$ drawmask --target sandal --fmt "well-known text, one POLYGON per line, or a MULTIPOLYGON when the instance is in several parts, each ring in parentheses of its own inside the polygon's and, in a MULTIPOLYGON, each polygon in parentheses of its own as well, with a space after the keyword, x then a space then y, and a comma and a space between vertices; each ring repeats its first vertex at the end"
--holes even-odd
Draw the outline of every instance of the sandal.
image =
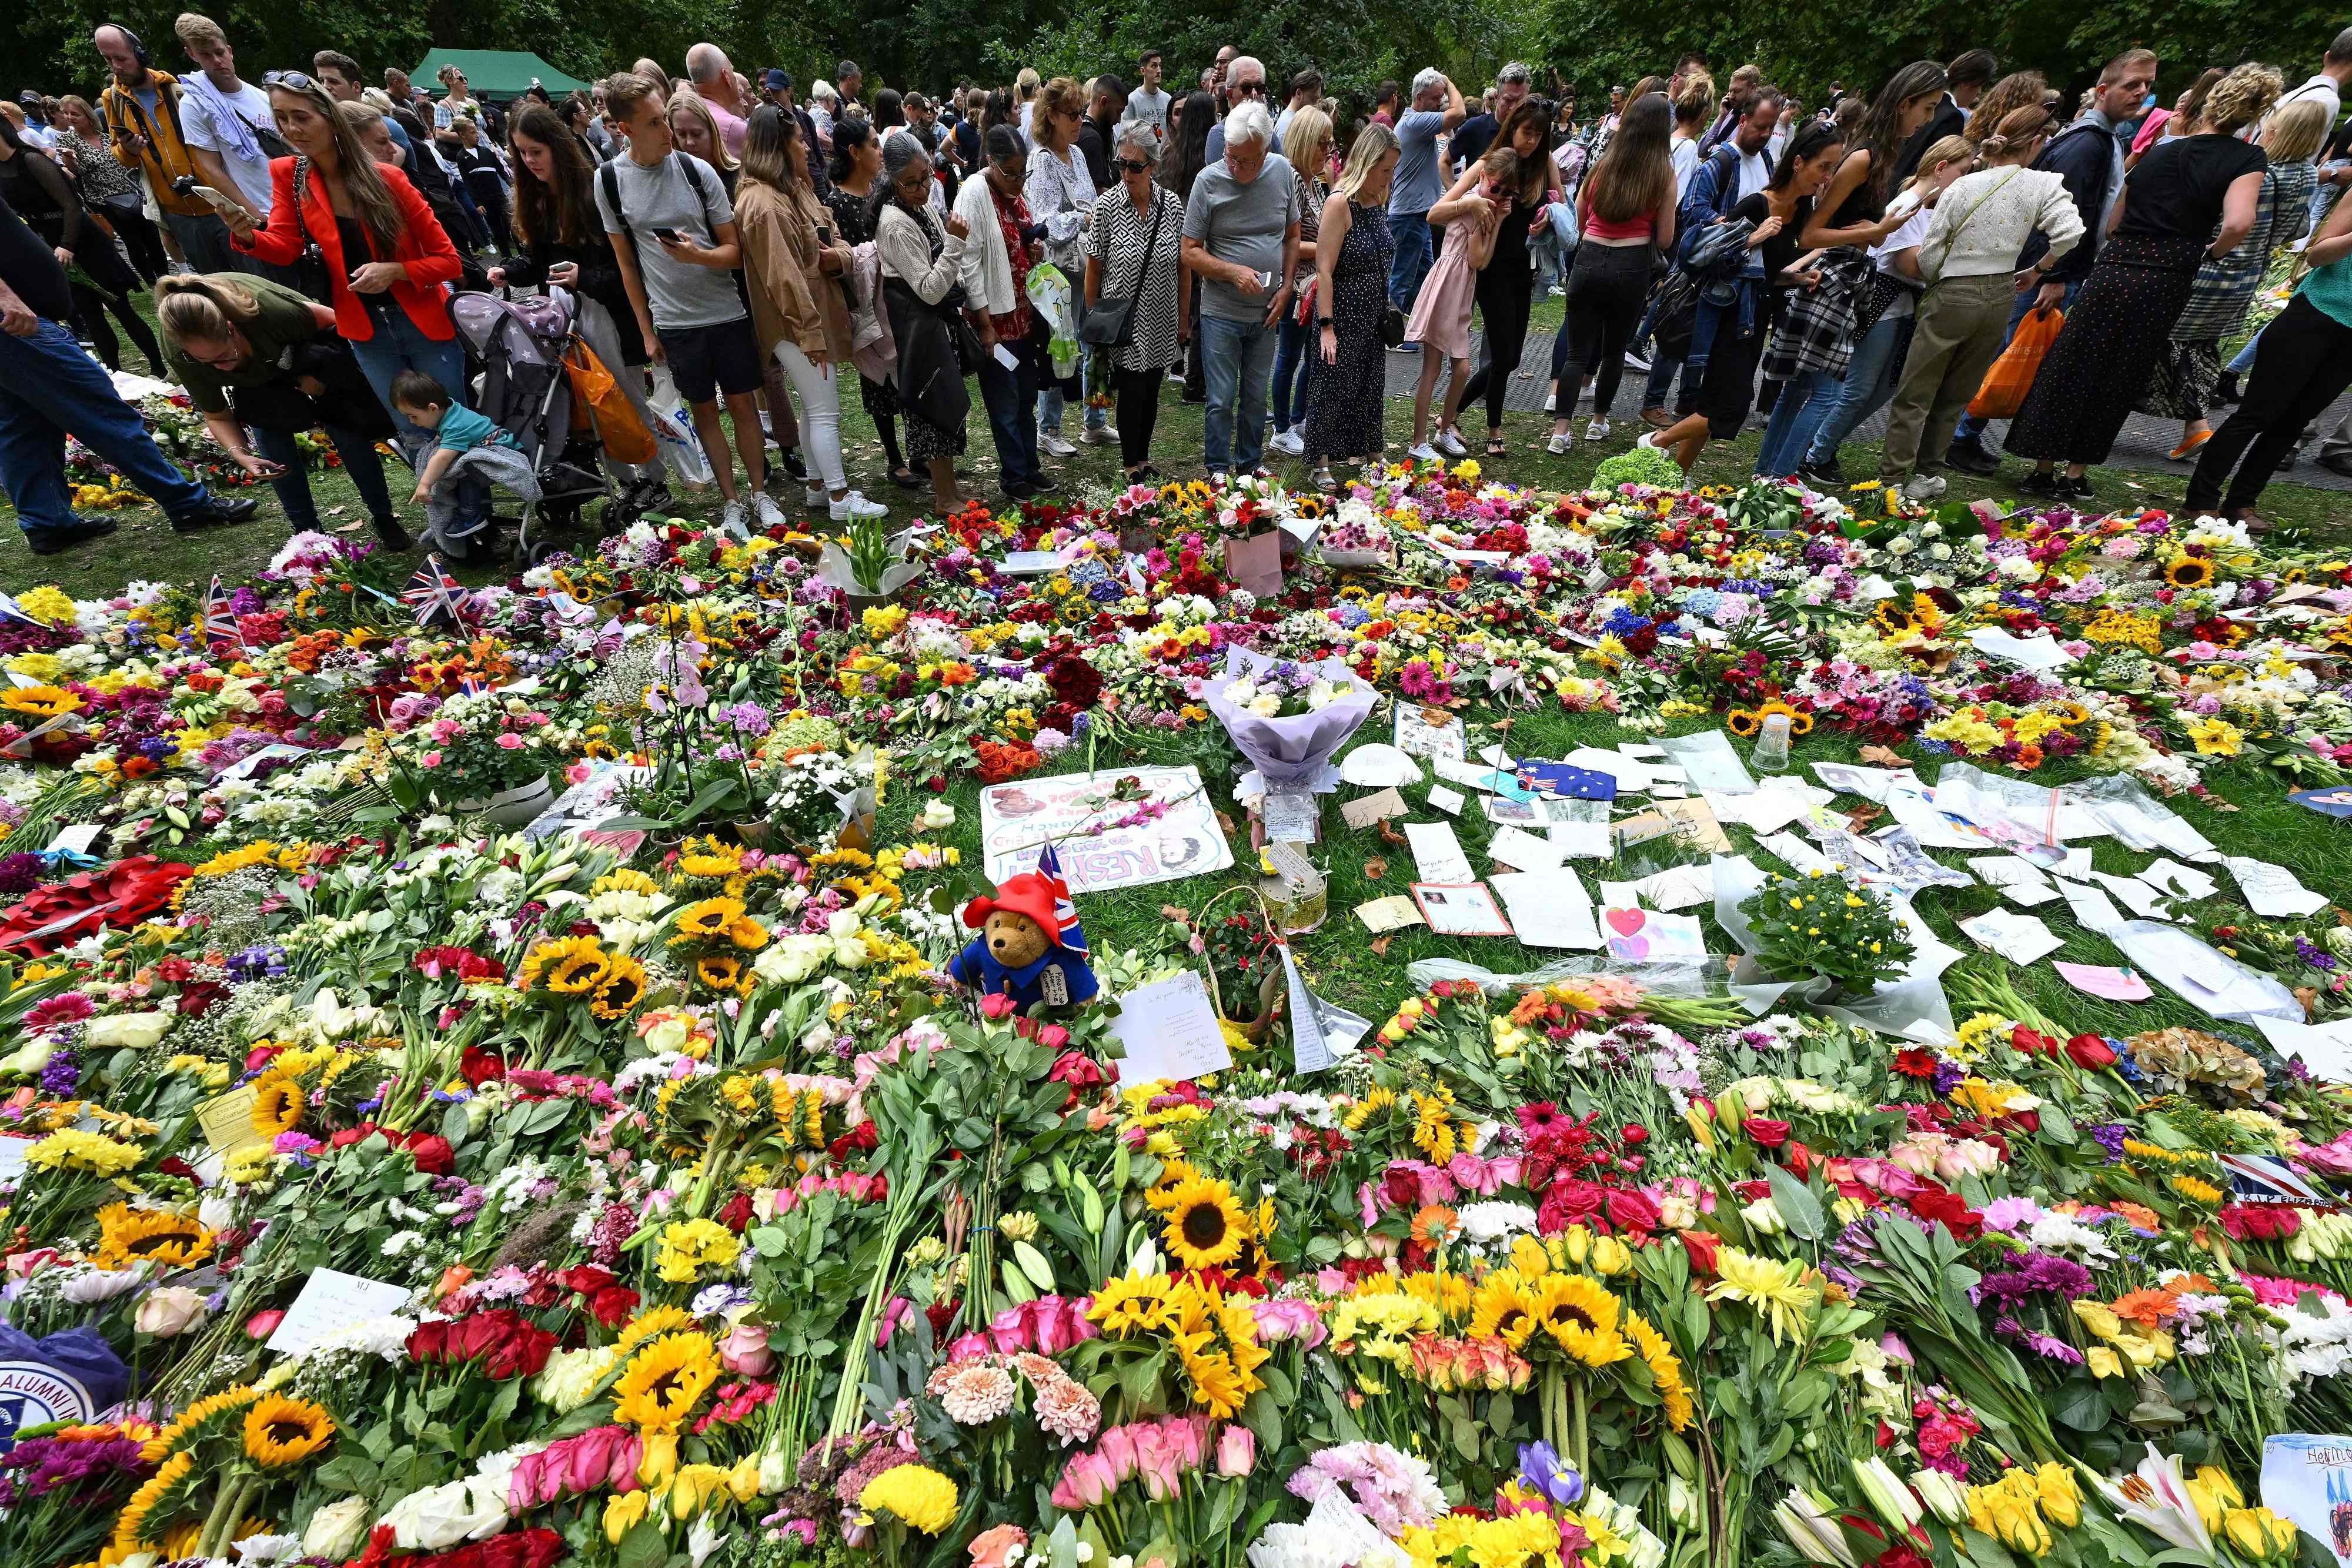
POLYGON ((1310 478, 1311 486, 1319 492, 1326 494, 1335 493, 1339 486, 1328 465, 1317 466, 1310 478))
POLYGON ((1507 444, 1500 435, 1489 436, 1485 450, 1485 455, 1490 458, 1500 458, 1507 455, 1508 450, 1507 444))
POLYGON ((929 486, 929 477, 918 476, 911 468, 902 466, 889 470, 888 476, 891 482, 902 488, 917 492, 929 486))

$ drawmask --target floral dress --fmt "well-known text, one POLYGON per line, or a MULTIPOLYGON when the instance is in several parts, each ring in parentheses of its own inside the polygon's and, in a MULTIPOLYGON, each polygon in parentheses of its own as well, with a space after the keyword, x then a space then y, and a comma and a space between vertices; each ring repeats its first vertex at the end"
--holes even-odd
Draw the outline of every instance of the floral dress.
MULTIPOLYGON (((852 247, 874 240, 874 225, 866 196, 835 187, 825 199, 833 214, 840 243, 852 247)), ((877 423, 899 414, 900 405, 895 386, 887 382, 869 380, 860 373, 860 397, 866 413, 877 423)))
POLYGON ((1388 279, 1393 246, 1384 208, 1350 201, 1349 227, 1334 264, 1331 310, 1337 346, 1337 364, 1320 364, 1320 327, 1316 323, 1307 346, 1318 361, 1310 383, 1306 446, 1311 459, 1376 456, 1383 450, 1384 353, 1381 329, 1389 308, 1388 279))

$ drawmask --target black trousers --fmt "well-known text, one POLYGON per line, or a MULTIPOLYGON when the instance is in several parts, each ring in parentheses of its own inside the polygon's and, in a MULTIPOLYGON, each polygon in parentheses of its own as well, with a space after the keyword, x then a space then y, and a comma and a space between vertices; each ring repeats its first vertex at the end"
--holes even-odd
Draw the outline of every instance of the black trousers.
POLYGON ((142 283, 152 286, 154 279, 167 272, 169 264, 159 230, 142 210, 129 210, 109 207, 100 214, 122 243, 131 265, 142 283))
POLYGON ((2290 451, 2302 429, 2352 383, 2352 329, 2313 306, 2299 293, 2262 337, 2242 401, 2201 450, 2184 504, 2190 516, 2221 510, 2232 513, 2251 506, 2290 451))
POLYGON ((1532 302, 1533 276, 1523 259, 1488 267, 1476 275, 1475 298, 1483 320, 1486 361, 1465 384, 1459 406, 1468 408, 1484 396, 1490 431, 1501 427, 1508 382, 1522 359, 1532 302))
POLYGON ((1135 371, 1118 366, 1111 373, 1123 465, 1130 470, 1150 462, 1151 441, 1159 413, 1160 393, 1165 372, 1160 367, 1135 371))
POLYGON ((1625 350, 1646 310, 1655 250, 1648 245, 1613 246, 1589 243, 1579 246, 1565 297, 1565 322, 1570 346, 1558 391, 1556 408, 1560 417, 1571 415, 1586 378, 1594 380, 1593 418, 1608 419, 1622 379, 1625 350))

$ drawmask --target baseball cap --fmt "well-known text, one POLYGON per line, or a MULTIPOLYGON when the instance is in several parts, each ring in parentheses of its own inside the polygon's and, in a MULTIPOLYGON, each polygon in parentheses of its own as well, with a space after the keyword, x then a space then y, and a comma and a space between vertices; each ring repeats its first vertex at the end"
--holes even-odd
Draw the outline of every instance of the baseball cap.
POLYGON ((762 78, 764 89, 772 91, 789 90, 793 85, 793 78, 788 71, 779 68, 771 68, 765 71, 762 78))

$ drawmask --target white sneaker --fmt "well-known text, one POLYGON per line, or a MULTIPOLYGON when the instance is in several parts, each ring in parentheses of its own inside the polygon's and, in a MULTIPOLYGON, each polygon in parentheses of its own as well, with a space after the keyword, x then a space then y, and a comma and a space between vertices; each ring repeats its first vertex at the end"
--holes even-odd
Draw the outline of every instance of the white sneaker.
POLYGON ((1626 368, 1641 373, 1647 373, 1652 368, 1650 359, 1629 349, 1623 356, 1622 363, 1626 368))
POLYGON ((1585 436, 1588 443, 1601 441, 1608 438, 1612 431, 1612 426, 1605 419, 1594 418, 1588 425, 1585 436))
POLYGON ((1436 433, 1435 443, 1437 448, 1446 455, 1453 458, 1466 457, 1469 448, 1454 430, 1448 428, 1436 433))
POLYGON ((886 506, 869 499, 855 489, 851 489, 841 500, 829 502, 829 512, 833 521, 845 521, 855 518, 868 518, 887 516, 888 509, 886 506))
POLYGON ((1081 441, 1087 445, 1117 445, 1120 438, 1117 429, 1107 424, 1087 427, 1082 433, 1081 441))
POLYGON ((1636 446, 1656 450, 1664 450, 1655 437, 1658 433, 1654 431, 1645 431, 1637 437, 1636 446))
POLYGON ((788 526, 788 519, 774 499, 761 490, 755 494, 752 500, 752 512, 761 529, 788 526))
POLYGON ((1076 455, 1076 447, 1066 440, 1057 433, 1041 432, 1039 437, 1039 448, 1044 454, 1058 458, 1066 458, 1076 455))
POLYGON ((1425 441, 1408 449, 1408 456, 1415 462, 1423 463, 1438 463, 1443 461, 1438 452, 1429 443, 1425 441))
POLYGON ((1267 444, 1269 450, 1291 456, 1303 456, 1305 450, 1303 436, 1297 430, 1287 430, 1276 434, 1267 444))
POLYGON ((1571 432, 1564 430, 1552 434, 1547 444, 1547 450, 1554 455, 1567 455, 1572 452, 1573 439, 1571 432))
POLYGON ((1902 486, 1902 493, 1906 499, 1916 502, 1926 502, 1940 497, 1947 490, 1947 481, 1940 476, 1927 474, 1916 474, 1902 486))
POLYGON ((720 516, 719 526, 721 531, 740 540, 748 538, 745 509, 740 500, 729 500, 724 503, 720 516))
POLYGON ((811 510, 830 505, 830 492, 822 485, 811 485, 804 487, 804 506, 811 510))
POLYGON ((1556 413, 1557 394, 1556 390, 1547 394, 1543 403, 1543 412, 1549 413, 1556 413))

